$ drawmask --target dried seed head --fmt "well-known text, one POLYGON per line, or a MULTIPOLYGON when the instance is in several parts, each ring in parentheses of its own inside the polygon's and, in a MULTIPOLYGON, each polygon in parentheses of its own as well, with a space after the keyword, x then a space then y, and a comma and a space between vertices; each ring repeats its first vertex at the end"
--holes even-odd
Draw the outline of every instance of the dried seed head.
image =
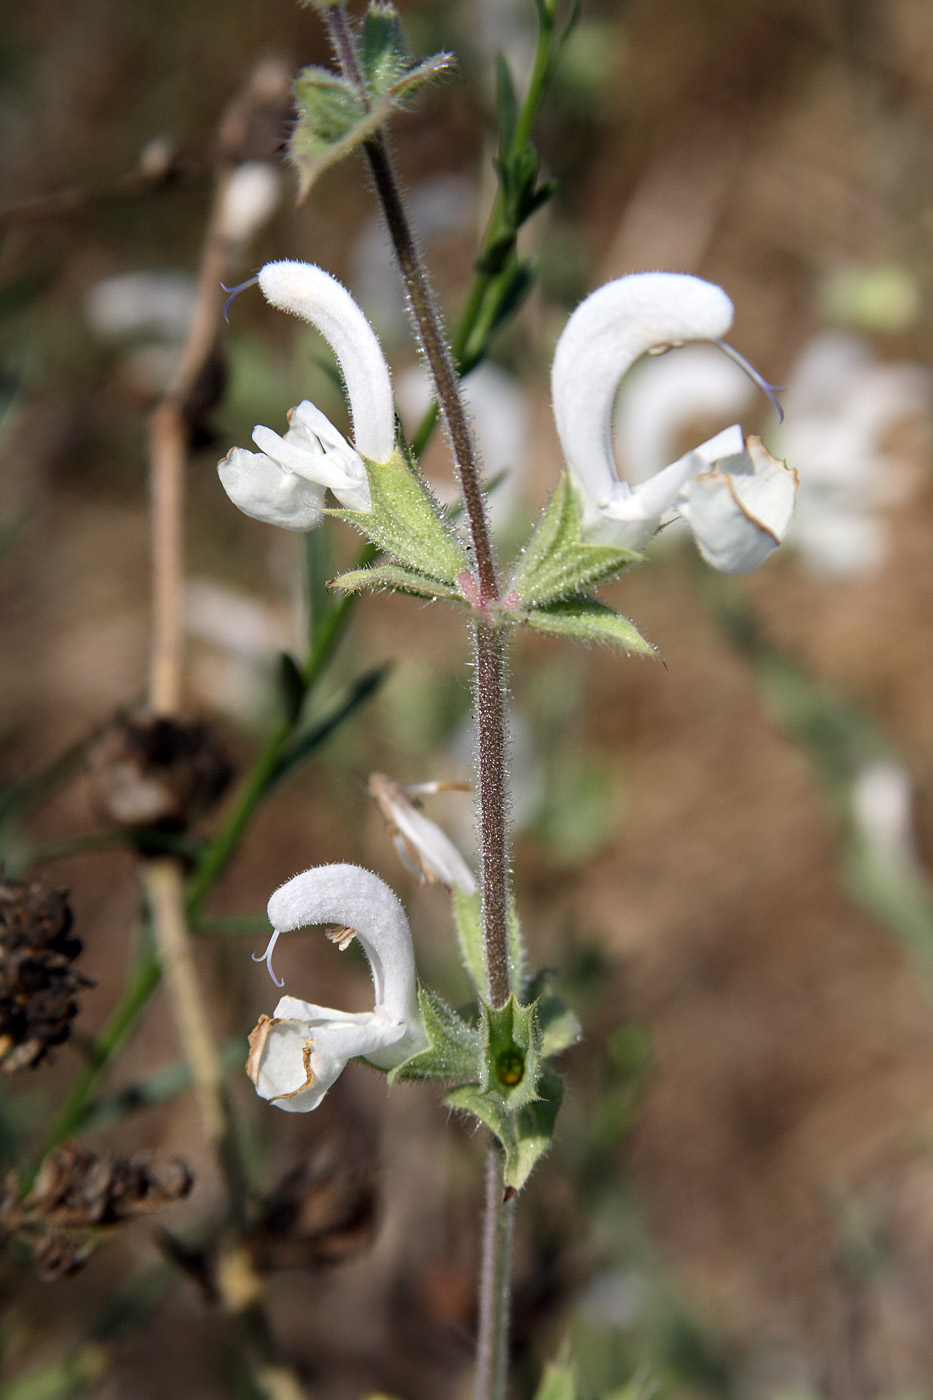
POLYGON ((153 1211, 188 1195, 194 1179, 187 1165, 178 1158, 159 1165, 144 1155, 122 1158, 95 1154, 79 1142, 69 1141, 46 1159, 25 1205, 33 1215, 70 1228, 95 1225, 109 1225, 153 1211))
POLYGON ((81 941, 71 935, 72 917, 65 890, 46 890, 40 883, 25 883, 0 878, 0 1071, 7 1074, 39 1064, 52 1046, 67 1040, 78 1006, 74 996, 81 988, 93 985, 92 981, 75 970, 71 965, 82 949, 81 941))
POLYGON ((0 1229, 5 1235, 16 1234, 30 1245, 39 1278, 47 1282, 81 1270, 100 1240, 104 1228, 139 1217, 188 1196, 194 1179, 187 1165, 178 1159, 158 1164, 142 1154, 127 1158, 95 1153, 77 1141, 69 1141, 47 1157, 28 1196, 20 1203, 15 1181, 10 1182, 0 1201, 0 1229))
POLYGON ((346 1262, 367 1250, 372 1244, 377 1219, 377 1194, 370 1152, 358 1158, 339 1154, 328 1143, 283 1178, 267 1201, 261 1218, 250 1234, 249 1243, 256 1266, 264 1272, 295 1268, 312 1269, 346 1262))
POLYGON ((183 832, 219 798, 231 776, 231 767, 217 739, 206 724, 153 715, 118 715, 107 727, 89 754, 89 772, 98 802, 106 817, 121 827, 183 832))

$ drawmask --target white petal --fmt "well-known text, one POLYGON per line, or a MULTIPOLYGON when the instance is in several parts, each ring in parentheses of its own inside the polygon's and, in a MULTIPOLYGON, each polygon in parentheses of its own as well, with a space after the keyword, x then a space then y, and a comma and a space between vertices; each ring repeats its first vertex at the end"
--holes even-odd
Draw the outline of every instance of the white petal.
POLYGON ((316 1107, 351 1058, 359 1056, 373 1058, 401 1039, 406 1028, 374 1013, 352 1015, 324 1010, 290 998, 283 998, 277 1007, 275 1016, 262 1018, 250 1038, 250 1056, 247 1069, 259 1095, 286 1111, 311 1111, 316 1107), (297 1010, 298 1018, 288 1015, 297 1010))
POLYGON ((361 455, 375 462, 388 461, 395 448, 394 402, 389 371, 378 340, 364 315, 350 294, 336 279, 315 265, 294 261, 282 261, 266 265, 259 273, 259 286, 271 304, 298 316, 314 325, 329 343, 337 359, 346 387, 353 427, 354 446, 361 455))
POLYGON ((267 161, 248 161, 239 165, 232 174, 224 192, 218 219, 221 235, 234 242, 242 243, 251 240, 273 214, 281 198, 282 184, 279 170, 267 161))
POLYGON ((341 463, 317 444, 317 450, 279 435, 267 427, 258 424, 252 433, 253 440, 263 453, 303 479, 333 490, 352 486, 353 482, 341 463))
POLYGON ((597 520, 601 506, 616 497, 618 480, 611 436, 613 403, 620 380, 631 365, 648 350, 685 341, 721 338, 731 325, 734 308, 721 288, 686 274, 642 273, 618 279, 593 292, 572 314, 558 342, 552 370, 552 393, 556 424, 567 464, 583 503, 585 527, 597 520))
POLYGON ((221 482, 230 499, 246 514, 261 521, 297 531, 310 531, 320 522, 324 506, 324 488, 284 469, 267 455, 234 447, 219 464, 218 470, 221 482))
POLYGON ((421 863, 430 876, 450 888, 458 886, 469 894, 475 893, 476 885, 475 878, 457 848, 438 825, 409 804, 407 808, 399 807, 393 814, 398 831, 417 851, 421 863))
POLYGON ((771 455, 756 438, 749 438, 747 451, 740 457, 731 455, 716 461, 712 470, 688 480, 681 493, 679 508, 692 529, 703 557, 718 570, 729 573, 745 573, 757 568, 786 535, 792 518, 797 488, 797 474, 783 462, 771 455))

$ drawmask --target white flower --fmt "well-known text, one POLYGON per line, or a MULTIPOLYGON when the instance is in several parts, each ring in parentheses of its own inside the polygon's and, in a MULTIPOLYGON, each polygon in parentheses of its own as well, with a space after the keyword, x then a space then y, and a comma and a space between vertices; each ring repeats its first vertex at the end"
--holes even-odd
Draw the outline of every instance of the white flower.
POLYGON ((271 957, 279 934, 313 924, 337 924, 341 928, 335 940, 342 949, 357 935, 371 966, 376 1001, 371 1012, 351 1013, 320 1006, 287 996, 281 998, 272 1017, 263 1016, 251 1036, 247 1071, 260 1096, 289 1112, 314 1110, 349 1060, 360 1055, 382 1069, 392 1068, 428 1045, 419 1009, 413 947, 407 918, 397 897, 382 880, 359 866, 340 864, 313 868, 294 877, 273 893, 267 908, 274 931, 265 955, 271 973, 271 957))
POLYGON ((354 299, 338 281, 318 267, 297 261, 266 264, 258 276, 259 286, 270 303, 315 325, 331 346, 344 379, 353 427, 353 445, 349 444, 324 415, 307 400, 289 414, 289 429, 282 437, 267 427, 256 426, 252 438, 260 453, 234 448, 219 465, 220 480, 233 502, 249 516, 290 529, 308 531, 320 521, 327 488, 346 509, 370 510, 371 501, 366 462, 386 462, 395 451, 395 417, 391 379, 378 339, 354 299))
POLYGON ((911 777, 903 766, 890 759, 873 759, 862 765, 853 783, 851 798, 854 830, 865 850, 881 865, 903 870, 920 870, 913 820, 914 791, 911 777))
POLYGON ((379 773, 372 773, 369 778, 368 789, 390 831, 398 855, 408 870, 420 880, 430 883, 439 882, 452 889, 456 886, 472 896, 476 888, 475 878, 458 850, 439 826, 419 811, 419 795, 452 790, 469 790, 469 784, 447 783, 433 783, 402 785, 379 773))
POLYGON ((225 188, 218 213, 218 227, 221 235, 234 243, 245 243, 251 240, 272 216, 280 201, 282 189, 281 177, 277 167, 266 161, 245 161, 235 168, 225 188))
POLYGON ((693 340, 719 340, 731 326, 733 307, 723 290, 690 275, 645 272, 618 279, 593 292, 572 314, 557 344, 552 371, 552 392, 557 429, 580 505, 584 535, 593 543, 608 543, 636 551, 642 549, 672 511, 686 517, 705 559, 723 572, 744 572, 757 567, 785 535, 791 520, 797 485, 796 473, 769 455, 756 439, 746 446, 739 427, 730 428, 635 487, 618 477, 612 441, 612 407, 622 376, 641 355, 693 340))

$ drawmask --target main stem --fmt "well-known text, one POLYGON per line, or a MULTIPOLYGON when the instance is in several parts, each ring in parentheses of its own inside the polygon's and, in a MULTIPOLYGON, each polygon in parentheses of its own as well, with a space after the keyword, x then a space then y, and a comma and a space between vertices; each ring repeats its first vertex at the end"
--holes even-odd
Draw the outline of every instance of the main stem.
MULTIPOLYGON (((479 585, 478 614, 474 629, 474 708, 479 776, 478 792, 484 932, 490 999, 495 1007, 505 1006, 511 994, 508 949, 509 875, 508 868, 504 643, 502 630, 495 626, 493 612, 500 595, 496 567, 483 500, 479 458, 459 390, 459 383, 444 324, 407 217, 388 146, 380 132, 365 143, 364 149, 407 294, 410 311, 434 381, 436 397, 447 426, 470 529, 479 585)), ((479 1330, 477 1342, 476 1400, 504 1400, 507 1385, 512 1205, 504 1201, 503 1157, 498 1142, 489 1137, 479 1296, 479 1330)), ((351 29, 342 3, 327 12, 329 31, 344 77, 352 81, 363 102, 369 102, 351 29)))
POLYGON ((479 1294, 479 1321, 475 1383, 475 1400, 503 1400, 507 1389, 509 1342, 511 1254, 514 1208, 514 1200, 504 1201, 504 1158, 499 1144, 490 1134, 487 1145, 485 1200, 479 1294))

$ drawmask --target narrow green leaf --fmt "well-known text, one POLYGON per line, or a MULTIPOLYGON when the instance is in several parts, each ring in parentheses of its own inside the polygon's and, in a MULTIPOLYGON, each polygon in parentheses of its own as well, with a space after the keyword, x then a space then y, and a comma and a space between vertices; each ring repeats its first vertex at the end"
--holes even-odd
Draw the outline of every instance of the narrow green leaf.
POLYGON ((279 658, 278 675, 283 712, 289 723, 294 723, 300 714, 304 701, 307 689, 301 670, 294 658, 288 652, 281 652, 279 658))
POLYGON ((369 700, 382 683, 389 671, 389 666, 382 666, 369 671, 352 683, 346 696, 330 714, 296 739, 292 745, 283 752, 270 777, 270 786, 280 781, 303 761, 340 727, 349 720, 356 710, 369 700))
POLYGON ((569 475, 563 471, 513 575, 511 586, 523 605, 536 607, 554 602, 611 578, 632 563, 641 560, 640 554, 613 546, 588 543, 583 539, 578 505, 569 475))
POLYGON ((465 601, 460 591, 443 582, 416 571, 394 564, 386 564, 364 569, 354 570, 336 577, 331 581, 330 586, 349 592, 370 588, 376 589, 383 588, 433 599, 441 597, 465 601))
POLYGON ((386 463, 366 463, 373 505, 370 511, 335 511, 329 512, 354 525, 384 551, 410 570, 456 587, 458 578, 470 565, 463 546, 445 519, 422 479, 412 469, 398 449, 386 463))
POLYGON ((582 594, 552 603, 545 607, 532 609, 522 617, 523 623, 536 630, 579 640, 599 642, 617 647, 627 653, 657 657, 657 650, 643 638, 631 621, 594 598, 582 594))
POLYGON ((498 146, 500 154, 503 158, 512 145, 518 113, 518 106, 514 83, 509 67, 504 55, 500 51, 496 56, 496 74, 498 133, 498 146))
POLYGON ((483 1037, 478 1028, 468 1024, 431 991, 419 987, 419 1004, 430 1043, 429 1048, 411 1057, 390 1071, 387 1077, 391 1084, 399 1079, 462 1081, 474 1080, 481 1071, 483 1052, 483 1037))
POLYGON ((456 933, 464 965, 481 1001, 488 1002, 490 995, 481 909, 481 897, 479 893, 469 894, 456 885, 452 892, 452 903, 456 933))

